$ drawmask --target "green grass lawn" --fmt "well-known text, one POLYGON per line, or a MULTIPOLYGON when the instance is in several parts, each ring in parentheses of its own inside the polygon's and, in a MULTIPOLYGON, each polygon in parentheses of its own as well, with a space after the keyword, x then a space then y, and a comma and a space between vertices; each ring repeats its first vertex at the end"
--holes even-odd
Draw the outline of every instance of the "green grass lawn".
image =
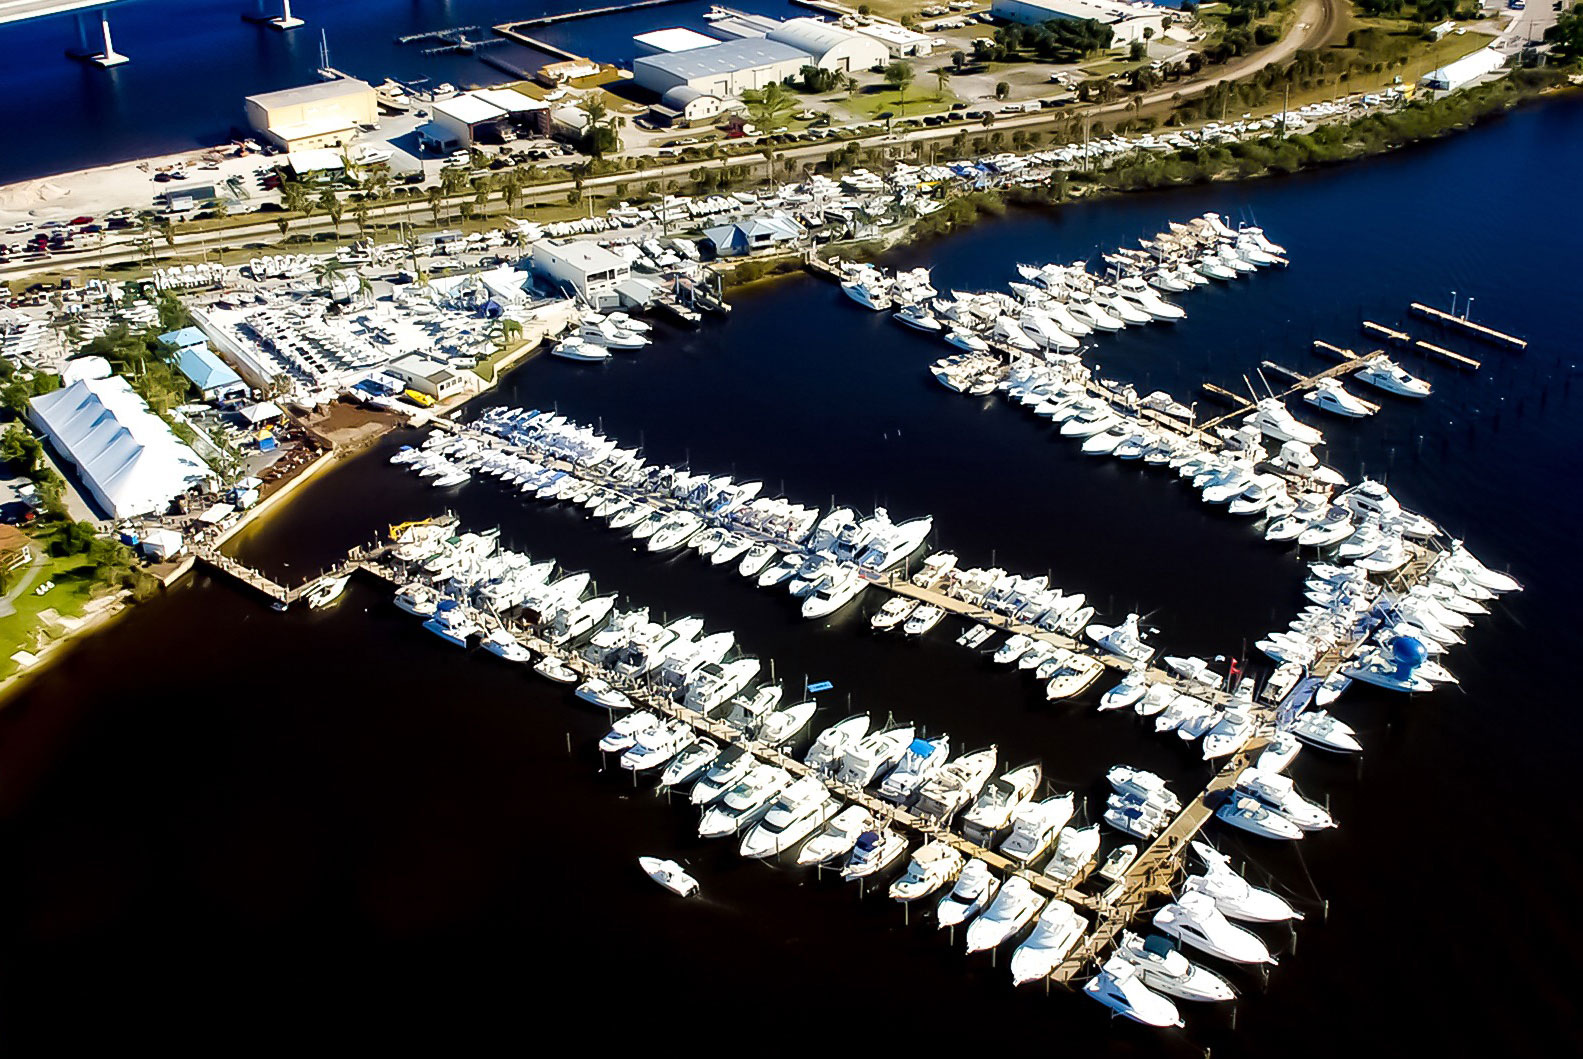
MULTIPOLYGON (((40 614, 51 609, 65 618, 81 617, 85 606, 95 595, 104 592, 103 586, 92 586, 93 568, 81 555, 62 558, 50 557, 45 568, 14 602, 16 613, 0 618, 0 678, 8 677, 20 668, 9 656, 20 650, 36 651, 38 645, 37 634, 42 628, 47 639, 58 633, 58 628, 52 630, 41 625, 40 614), (40 597, 34 590, 49 580, 55 581, 55 587, 40 597)), ((24 567, 12 574, 8 584, 15 583, 15 578, 25 576, 24 567)), ((44 549, 48 544, 40 541, 35 547, 44 549)))
POLYGON ((859 91, 841 104, 856 118, 870 120, 887 111, 894 113, 896 120, 949 110, 951 104, 958 101, 958 97, 952 92, 938 92, 935 85, 914 83, 906 91, 904 97, 897 89, 887 86, 882 88, 859 91))

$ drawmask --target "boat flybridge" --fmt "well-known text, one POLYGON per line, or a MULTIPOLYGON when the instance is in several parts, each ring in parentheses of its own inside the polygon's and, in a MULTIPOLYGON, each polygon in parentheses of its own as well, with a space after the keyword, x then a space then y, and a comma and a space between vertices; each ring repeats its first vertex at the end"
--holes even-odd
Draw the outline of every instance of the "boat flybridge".
POLYGON ((1363 366, 1353 375, 1357 381, 1398 396, 1413 398, 1423 398, 1431 395, 1432 387, 1430 383, 1411 374, 1382 352, 1369 357, 1363 366))

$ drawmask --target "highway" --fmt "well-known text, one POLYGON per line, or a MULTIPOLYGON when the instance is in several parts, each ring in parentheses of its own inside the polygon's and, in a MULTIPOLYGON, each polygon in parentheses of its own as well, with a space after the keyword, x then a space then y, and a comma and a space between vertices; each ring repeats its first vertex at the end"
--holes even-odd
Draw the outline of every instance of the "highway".
POLYGON ((88 10, 102 10, 125 2, 125 0, 0 0, 0 25, 88 10))

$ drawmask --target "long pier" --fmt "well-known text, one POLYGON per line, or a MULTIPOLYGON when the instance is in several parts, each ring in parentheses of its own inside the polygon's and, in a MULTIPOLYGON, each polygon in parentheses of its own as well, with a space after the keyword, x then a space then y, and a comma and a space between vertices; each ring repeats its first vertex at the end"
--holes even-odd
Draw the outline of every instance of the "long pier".
MULTIPOLYGON (((1295 377, 1295 381, 1288 388, 1273 395, 1278 401, 1302 393, 1316 386, 1320 381, 1351 373, 1364 366, 1368 357, 1354 357, 1312 375, 1302 375, 1283 368, 1279 369, 1295 377)), ((1207 431, 1252 412, 1256 406, 1254 402, 1222 387, 1206 382, 1202 386, 1206 391, 1231 401, 1238 406, 1233 411, 1203 422, 1200 429, 1207 431)))
POLYGON ((1445 326, 1462 329, 1483 340, 1521 350, 1526 350, 1527 341, 1470 321, 1465 318, 1414 301, 1409 307, 1412 312, 1445 326))

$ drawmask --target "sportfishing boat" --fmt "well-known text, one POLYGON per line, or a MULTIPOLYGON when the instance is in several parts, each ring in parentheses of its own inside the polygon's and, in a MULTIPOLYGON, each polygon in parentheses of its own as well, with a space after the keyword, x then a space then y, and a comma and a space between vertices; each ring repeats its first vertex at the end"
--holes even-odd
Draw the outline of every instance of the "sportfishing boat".
POLYGON ((1051 898, 1027 939, 1013 951, 1011 970, 1014 984, 1019 985, 1047 977, 1070 953, 1086 930, 1086 923, 1066 901, 1051 898))
POLYGON ((1108 653, 1135 663, 1144 663, 1154 656, 1155 649, 1144 643, 1141 630, 1141 617, 1136 613, 1129 613, 1122 623, 1114 626, 1091 624, 1083 631, 1087 637, 1108 653))
POLYGON ((1251 797, 1306 831, 1320 830, 1335 827, 1335 822, 1328 810, 1299 794, 1290 778, 1277 772, 1266 772, 1254 766, 1240 772, 1235 782, 1235 788, 1238 793, 1251 797))
POLYGON ((1304 919, 1303 915, 1292 907, 1285 899, 1266 889, 1252 886, 1230 866, 1230 858, 1206 843, 1194 840, 1191 844, 1193 850, 1206 866, 1205 873, 1190 877, 1184 885, 1186 889, 1205 894, 1212 898, 1221 912, 1230 917, 1249 922, 1281 922, 1304 919))
POLYGON ((307 591, 305 598, 310 609, 320 609, 331 605, 340 599, 350 579, 349 573, 336 576, 323 578, 307 591))
POLYGON ((887 870, 907 852, 907 841, 901 834, 888 828, 878 831, 866 831, 859 835, 842 871, 842 881, 852 881, 877 875, 887 870))
POLYGON ((772 711, 764 716, 753 736, 756 741, 767 747, 779 747, 792 741, 803 731, 817 710, 817 702, 808 700, 772 711))
POLYGON ((1324 440, 1322 432, 1297 420, 1278 399, 1271 397, 1259 400, 1249 422, 1267 435, 1283 441, 1297 441, 1310 446, 1322 444, 1324 440))
POLYGON ((1195 656, 1165 656, 1164 660, 1167 667, 1178 676, 1186 680, 1212 688, 1220 686, 1224 681, 1224 676, 1210 668, 1210 662, 1195 656))
POLYGON ((817 736, 804 759, 804 763, 816 772, 823 774, 829 774, 839 767, 844 754, 863 740, 868 733, 870 722, 869 714, 861 713, 849 717, 825 729, 817 736))
POLYGON ((965 862, 964 854, 945 842, 931 841, 922 846, 914 853, 905 874, 891 885, 888 895, 893 899, 906 902, 924 898, 956 880, 965 862))
POLYGON ((975 857, 963 868, 950 892, 941 899, 937 906, 937 922, 940 927, 953 927, 971 919, 991 904, 1001 884, 992 874, 987 863, 975 857))
POLYGON ((1211 897, 1204 893, 1184 893, 1177 901, 1159 910, 1153 917, 1154 927, 1186 944, 1231 962, 1247 964, 1277 964, 1262 939, 1245 929, 1229 922, 1211 897))
POLYGON ((481 640, 481 646, 487 651, 507 661, 526 663, 532 661, 532 654, 518 639, 504 628, 495 628, 481 640))
POLYGON ((1343 753, 1359 753, 1362 748, 1352 728, 1324 711, 1304 711, 1287 726, 1290 732, 1305 743, 1327 750, 1343 753))
POLYGON ((1175 1004, 1168 998, 1150 989, 1137 974, 1133 965, 1114 953, 1105 962, 1100 972, 1083 987, 1085 993, 1120 1015, 1142 1024, 1161 1028, 1178 1027, 1185 1025, 1175 1004))
POLYGON ((1200 1002, 1221 1002, 1235 999, 1236 993, 1229 983, 1219 975, 1185 957, 1168 937, 1157 935, 1141 938, 1131 931, 1123 930, 1115 950, 1117 956, 1131 964, 1138 978, 1155 991, 1181 999, 1200 1002))
POLYGON ((966 941, 967 953, 990 950, 997 947, 1015 934, 1043 909, 1047 898, 1035 891, 1030 883, 1021 876, 1013 875, 1000 888, 995 898, 981 914, 969 924, 966 941))
POLYGON ((911 328, 928 333, 938 333, 942 330, 944 325, 925 307, 917 304, 907 304, 893 314, 893 318, 899 322, 911 328))
POLYGON ((742 840, 739 851, 742 856, 755 858, 777 855, 793 848, 836 814, 840 807, 819 779, 813 776, 804 776, 787 787, 742 840))
POLYGON ((682 897, 696 896, 700 889, 699 883, 674 860, 644 856, 637 859, 640 867, 648 877, 672 893, 682 897))
POLYGON ((580 674, 554 655, 545 655, 540 661, 533 666, 533 671, 537 674, 557 683, 566 684, 577 683, 581 678, 580 674))
POLYGON ((1000 852, 1011 859, 1027 864, 1039 857, 1053 842, 1056 835, 1072 816, 1075 808, 1075 795, 1071 792, 1037 801, 1025 803, 1012 814, 1010 834, 1000 846, 1000 852))
POLYGON ((1202 745, 1202 758, 1208 761, 1234 754, 1249 742, 1255 733, 1255 725, 1250 715, 1242 709, 1229 708, 1221 714, 1217 723, 1204 734, 1202 745))
POLYGON ((747 775, 704 812, 698 828, 699 838, 720 837, 745 830, 761 819, 778 796, 792 782, 790 774, 780 768, 760 762, 752 767, 747 775))
POLYGON ((944 825, 962 808, 978 796, 995 768, 997 750, 994 746, 964 755, 932 774, 921 786, 913 808, 915 815, 944 825))
POLYGON ((987 847, 992 845, 997 835, 1009 827, 1014 814, 1029 802, 1042 779, 1042 766, 1031 764, 1009 772, 987 784, 974 803, 963 815, 963 835, 971 842, 987 847))
POLYGON ((891 308, 893 301, 890 294, 891 282, 876 268, 870 265, 859 265, 851 268, 846 277, 840 284, 841 290, 854 302, 873 311, 881 311, 891 308))
POLYGON ((845 858, 854 847, 860 835, 873 829, 876 823, 869 811, 857 804, 848 806, 836 815, 823 830, 805 843, 798 855, 798 863, 804 865, 824 863, 839 858, 845 858))
POLYGON ((720 744, 708 737, 700 736, 683 748, 666 766, 659 781, 662 788, 671 788, 695 781, 703 775, 721 754, 720 744))
POLYGON ((1133 666, 1120 682, 1101 695, 1098 707, 1101 711, 1123 708, 1137 704, 1145 695, 1150 687, 1146 664, 1140 663, 1133 666))
POLYGON ((605 679, 596 677, 587 679, 580 683, 575 692, 576 697, 606 710, 631 709, 633 704, 627 695, 613 686, 605 679))
POLYGON ((914 726, 907 725, 869 734, 854 746, 844 752, 836 776, 836 781, 855 788, 863 788, 880 778, 900 761, 914 737, 914 726))
POLYGON ((1319 380, 1314 387, 1303 395, 1304 401, 1323 411, 1350 418, 1362 418, 1374 414, 1380 407, 1366 402, 1347 391, 1342 383, 1333 377, 1319 380))
POLYGON ((1405 397, 1422 398, 1431 395, 1432 387, 1428 382, 1412 375, 1384 354, 1375 354, 1353 375, 1356 380, 1386 392, 1405 397))
POLYGON ((423 627, 453 645, 467 647, 470 637, 479 633, 480 629, 471 610, 457 599, 442 599, 436 605, 434 616, 423 623, 423 627))

